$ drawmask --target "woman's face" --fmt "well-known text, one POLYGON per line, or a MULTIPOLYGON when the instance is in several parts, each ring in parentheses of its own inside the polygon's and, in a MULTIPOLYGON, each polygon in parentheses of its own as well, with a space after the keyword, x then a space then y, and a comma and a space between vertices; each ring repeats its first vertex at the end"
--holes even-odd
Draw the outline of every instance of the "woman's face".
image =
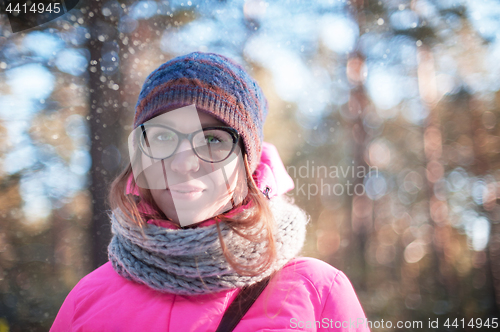
MULTIPOLYGON (((192 149, 190 141, 186 138, 178 139, 177 151, 171 156, 164 159, 152 159, 143 154, 144 175, 150 189, 153 198, 155 202, 165 215, 182 226, 186 226, 197 223, 229 210, 246 196, 246 179, 240 144, 236 146, 234 150, 226 160, 216 163, 211 163, 200 159, 192 149)), ((175 131, 185 134, 189 134, 208 127, 225 125, 212 116, 196 110, 194 104, 180 109, 167 112, 150 120, 146 124, 167 126, 175 131)), ((218 142, 216 137, 206 137, 202 135, 203 142, 214 139, 218 142)), ((164 135, 160 139, 166 141, 173 139, 164 135)), ((150 141, 155 137, 149 137, 150 141)))

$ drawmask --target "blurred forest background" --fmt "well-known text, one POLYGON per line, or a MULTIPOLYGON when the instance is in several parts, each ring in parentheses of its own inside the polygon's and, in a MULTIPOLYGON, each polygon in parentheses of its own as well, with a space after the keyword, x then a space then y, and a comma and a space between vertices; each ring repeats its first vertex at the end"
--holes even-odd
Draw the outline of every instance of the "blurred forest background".
MULTIPOLYGON (((62 17, 31 30, 12 34, 6 15, 0 16, 0 331, 47 331, 66 295, 81 278, 107 260, 106 247, 111 237, 105 198, 110 181, 128 164, 127 138, 130 133, 137 97, 146 76, 166 60, 193 51, 209 51, 229 56, 249 70, 263 88, 271 108, 265 128, 265 140, 276 145, 297 187, 289 194, 312 216, 304 255, 317 257, 344 271, 351 280, 370 321, 422 320, 425 327, 429 319, 491 319, 500 313, 500 1, 490 0, 357 0, 283 1, 128 0, 80 1, 78 6, 62 17)), ((450 330, 495 330, 477 326, 450 330)))

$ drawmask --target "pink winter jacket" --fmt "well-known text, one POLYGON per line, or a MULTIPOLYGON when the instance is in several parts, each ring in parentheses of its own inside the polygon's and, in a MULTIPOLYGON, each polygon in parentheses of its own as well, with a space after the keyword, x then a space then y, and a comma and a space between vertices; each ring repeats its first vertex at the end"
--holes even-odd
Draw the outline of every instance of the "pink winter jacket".
MULTIPOLYGON (((141 284, 123 278, 114 271, 112 265, 108 262, 86 276, 74 287, 65 300, 51 328, 50 332, 69 331, 79 332, 88 331, 135 331, 162 331, 166 332, 215 331, 226 309, 239 292, 238 288, 210 294, 187 296, 159 292, 141 284)), ((369 331, 366 317, 351 284, 345 274, 326 263, 314 258, 300 257, 289 261, 273 279, 234 329, 235 332, 308 331, 369 331)), ((293 182, 286 172, 274 146, 264 143, 258 182, 259 187, 266 185, 270 187, 272 195, 279 195, 293 188, 293 182)))

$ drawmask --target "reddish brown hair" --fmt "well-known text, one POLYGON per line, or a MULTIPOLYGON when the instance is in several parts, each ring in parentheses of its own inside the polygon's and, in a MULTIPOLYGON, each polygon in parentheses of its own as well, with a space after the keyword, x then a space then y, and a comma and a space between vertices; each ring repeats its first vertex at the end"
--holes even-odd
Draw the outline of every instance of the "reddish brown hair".
MULTIPOLYGON (((235 208, 252 202, 251 207, 242 211, 231 217, 226 216, 227 212, 214 217, 216 221, 219 240, 226 260, 238 274, 248 276, 256 276, 267 270, 273 263, 276 258, 276 248, 273 230, 275 226, 274 219, 269 206, 268 199, 261 193, 251 175, 246 154, 244 154, 244 162, 248 192, 246 198, 239 204, 235 208), (237 234, 250 241, 257 243, 267 243, 265 253, 252 265, 241 264, 225 245, 219 224, 222 220, 237 234)), ((112 182, 108 196, 108 203, 113 211, 118 208, 134 223, 142 228, 149 219, 159 219, 170 220, 156 204, 149 189, 142 188, 137 186, 132 176, 132 187, 138 190, 140 197, 126 193, 128 181, 132 172, 132 167, 130 163, 112 182), (153 213, 146 213, 139 210, 138 205, 141 199, 153 208, 153 213)))

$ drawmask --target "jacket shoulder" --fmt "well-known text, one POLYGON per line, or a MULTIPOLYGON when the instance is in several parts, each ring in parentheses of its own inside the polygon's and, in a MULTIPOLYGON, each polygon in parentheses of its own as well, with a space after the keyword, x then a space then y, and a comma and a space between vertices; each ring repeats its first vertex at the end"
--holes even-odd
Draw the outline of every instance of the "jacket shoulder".
POLYGON ((315 258, 301 257, 289 262, 287 268, 294 267, 297 274, 309 281, 317 292, 317 296, 320 298, 321 306, 318 313, 322 323, 332 329, 337 322, 349 322, 350 326, 354 323, 354 331, 370 331, 366 324, 367 318, 355 291, 348 277, 341 271, 332 266, 327 263, 315 258))
POLYGON ((292 260, 285 266, 284 271, 293 271, 297 278, 304 280, 302 283, 308 285, 309 293, 315 293, 321 303, 322 311, 328 311, 333 310, 333 308, 343 307, 348 311, 355 312, 359 317, 364 316, 364 314, 354 289, 348 277, 340 270, 321 260, 310 257, 299 257, 292 260))
POLYGON ((91 298, 93 294, 101 294, 100 290, 104 291, 107 286, 113 283, 121 282, 119 275, 114 271, 110 263, 108 262, 85 276, 75 285, 66 298, 60 309, 50 330, 51 332, 60 331, 71 331, 75 317, 82 306, 80 304, 87 299, 91 298))
POLYGON ((114 270, 110 262, 109 261, 88 274, 79 281, 69 293, 65 301, 72 304, 73 310, 77 308, 80 302, 85 301, 98 296, 98 295, 93 296, 93 294, 105 294, 114 293, 117 288, 121 288, 125 284, 129 282, 128 280, 118 275, 114 270))
POLYGON ((307 280, 318 289, 327 286, 329 287, 337 277, 345 275, 340 270, 321 260, 311 257, 297 257, 286 264, 283 269, 284 273, 292 272, 298 276, 296 277, 302 278, 307 280))
POLYGON ((122 282, 125 280, 115 272, 110 262, 107 262, 88 274, 80 280, 74 288, 74 292, 79 292, 87 290, 90 291, 93 289, 101 288, 106 286, 113 282, 122 282))
MULTIPOLYGON (((244 318, 241 329, 236 328, 235 331, 287 331, 308 326, 312 328, 320 324, 322 328, 317 331, 337 331, 334 324, 339 321, 361 319, 365 317, 364 313, 355 293, 348 279, 343 272, 325 262, 315 258, 305 257, 297 257, 288 262, 273 278, 265 290, 244 318)), ((369 330, 363 328, 350 330, 358 332, 369 330)))

